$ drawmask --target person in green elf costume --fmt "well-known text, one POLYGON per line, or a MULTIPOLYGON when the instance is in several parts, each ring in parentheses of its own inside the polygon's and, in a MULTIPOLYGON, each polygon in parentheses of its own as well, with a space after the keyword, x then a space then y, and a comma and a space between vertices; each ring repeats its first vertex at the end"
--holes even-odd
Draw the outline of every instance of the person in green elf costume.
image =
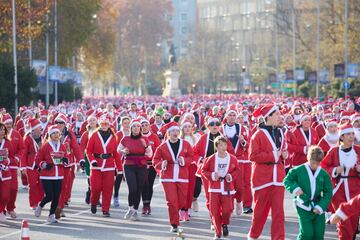
POLYGON ((307 158, 308 162, 294 168, 290 170, 284 180, 285 187, 290 193, 294 194, 294 200, 299 220, 300 229, 299 230, 298 240, 319 240, 324 239, 325 223, 325 212, 329 205, 332 197, 332 185, 330 177, 326 171, 319 166, 324 156, 324 154, 320 147, 316 146, 311 146, 308 151, 307 158))

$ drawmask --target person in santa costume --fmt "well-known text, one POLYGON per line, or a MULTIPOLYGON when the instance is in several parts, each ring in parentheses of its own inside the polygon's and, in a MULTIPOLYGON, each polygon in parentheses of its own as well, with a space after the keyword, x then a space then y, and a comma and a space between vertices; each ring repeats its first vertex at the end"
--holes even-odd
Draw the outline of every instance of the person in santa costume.
POLYGON ((327 129, 326 123, 331 119, 332 115, 333 114, 329 111, 325 111, 322 116, 322 120, 320 121, 316 127, 313 127, 317 133, 320 140, 326 133, 326 129, 327 129))
POLYGON ((288 149, 291 156, 291 167, 298 166, 306 162, 306 155, 308 148, 312 145, 317 145, 319 141, 318 136, 315 130, 310 127, 311 123, 311 117, 307 114, 303 114, 299 120, 299 125, 292 131, 288 135, 288 149))
MULTIPOLYGON (((17 179, 19 165, 20 161, 20 152, 22 148, 23 141, 22 137, 19 132, 13 129, 13 120, 10 114, 3 114, 1 120, 7 128, 8 134, 7 136, 10 141, 12 145, 15 156, 11 161, 9 167, 12 176, 10 188, 10 198, 7 204, 6 208, 8 212, 12 218, 16 218, 17 216, 14 210, 16 208, 15 204, 17 196, 18 190, 18 177, 17 179)), ((26 174, 22 176, 22 182, 24 187, 27 187, 28 183, 27 179, 26 174)))
POLYGON ((28 123, 32 131, 25 135, 24 139, 23 146, 21 153, 20 169, 22 173, 27 175, 29 186, 29 199, 30 209, 31 207, 34 211, 42 199, 44 194, 42 188, 40 180, 39 170, 39 166, 35 162, 35 157, 43 143, 42 134, 42 129, 40 121, 34 118, 31 118, 28 123))
POLYGON ((235 180, 239 172, 237 158, 233 155, 231 155, 226 151, 227 147, 227 139, 221 136, 217 136, 214 142, 217 152, 210 157, 206 159, 201 168, 201 173, 209 182, 209 198, 212 226, 214 226, 215 232, 214 239, 220 239, 222 235, 226 238, 229 234, 228 226, 230 223, 230 219, 233 209, 233 196, 236 192, 234 188, 235 180))
MULTIPOLYGON (((188 211, 191 207, 195 188, 196 180, 197 165, 195 161, 194 162, 195 158, 193 160, 189 166, 189 182, 187 196, 186 201, 186 205, 182 210, 181 208, 180 217, 180 221, 190 221, 190 215, 188 211)), ((181 129, 180 138, 186 141, 193 147, 198 141, 200 137, 200 133, 195 133, 193 132, 194 128, 194 123, 190 121, 188 121, 184 114, 184 119, 181 124, 180 129, 181 129)))
POLYGON ((355 215, 359 215, 360 213, 360 194, 359 194, 354 197, 348 202, 344 203, 341 203, 338 209, 332 217, 330 222, 332 223, 330 224, 336 224, 341 221, 345 221, 351 217, 355 215))
POLYGON ((85 196, 85 202, 90 205, 90 196, 91 192, 90 183, 90 164, 86 154, 86 147, 90 138, 99 126, 98 123, 96 116, 90 115, 87 119, 87 125, 86 130, 81 137, 80 142, 80 148, 82 153, 84 153, 84 157, 85 163, 84 167, 87 177, 88 189, 85 196))
POLYGON ((64 177, 62 183, 62 188, 61 195, 59 201, 58 207, 55 213, 56 219, 60 219, 60 217, 65 217, 63 210, 65 206, 69 203, 71 196, 72 188, 75 177, 75 173, 74 172, 76 163, 80 163, 83 168, 85 164, 85 160, 83 159, 83 155, 80 150, 79 143, 78 145, 77 139, 73 131, 66 126, 67 120, 66 116, 60 113, 56 118, 54 122, 55 124, 61 132, 61 136, 60 140, 62 144, 66 147, 67 154, 69 162, 64 168, 64 177))
POLYGON ((353 127, 354 127, 355 141, 354 143, 357 145, 360 145, 360 113, 357 113, 353 115, 351 119, 353 127))
POLYGON ((159 174, 160 176, 160 181, 163 187, 167 204, 171 228, 170 232, 178 232, 178 226, 180 225, 179 216, 179 211, 185 207, 189 180, 189 176, 188 172, 189 166, 193 160, 193 151, 191 145, 186 141, 182 139, 179 139, 180 129, 176 122, 174 122, 167 128, 168 139, 159 146, 156 151, 153 158, 153 165, 159 174))
MULTIPOLYGON (((154 119, 154 123, 152 124, 151 125, 151 129, 152 133, 157 134, 159 138, 161 138, 162 139, 163 137, 160 131, 161 127, 165 124, 164 123, 162 119, 162 112, 163 111, 159 111, 159 108, 158 111, 155 115, 154 119)), ((162 108, 160 109, 162 110, 162 108)))
POLYGON ((153 156, 152 148, 147 137, 142 136, 141 131, 141 123, 139 119, 133 119, 130 125, 131 132, 130 136, 125 136, 121 141, 118 147, 118 152, 123 156, 124 162, 124 172, 126 180, 128 187, 128 210, 123 219, 129 219, 133 221, 139 220, 139 216, 137 212, 139 206, 144 185, 146 180, 147 174, 147 160, 153 156))
POLYGON ((336 119, 333 119, 326 122, 326 133, 321 139, 318 144, 319 147, 323 150, 324 154, 325 156, 329 150, 334 147, 338 145, 339 140, 338 125, 336 119))
MULTIPOLYGON (((201 186, 203 184, 206 198, 206 206, 209 211, 209 205, 208 198, 209 200, 208 189, 208 181, 203 177, 201 175, 199 171, 204 160, 208 157, 212 155, 216 152, 216 147, 215 149, 214 142, 215 138, 221 135, 220 131, 221 123, 220 118, 210 117, 207 120, 207 126, 208 132, 205 134, 203 134, 193 148, 194 152, 194 161, 196 161, 198 166, 197 179, 196 177, 195 189, 193 199, 192 208, 196 213, 199 209, 197 200, 201 192, 201 186)), ((227 150, 230 154, 234 154, 234 150, 230 141, 228 141, 228 146, 227 150)))
MULTIPOLYGON (((157 174, 155 169, 152 165, 152 159, 151 157, 147 159, 147 177, 145 178, 145 182, 143 187, 142 196, 143 205, 142 214, 146 215, 150 215, 151 213, 151 203, 153 192, 153 185, 157 174)), ((142 119, 141 122, 142 136, 146 137, 149 141, 153 154, 161 143, 160 139, 159 138, 156 133, 152 133, 150 130, 150 122, 146 119, 142 119)))
POLYGON ((86 148, 86 154, 90 163, 90 181, 91 193, 90 200, 92 213, 96 215, 97 209, 97 205, 99 202, 100 194, 102 194, 102 211, 104 217, 110 217, 110 209, 111 199, 114 182, 114 173, 116 168, 119 174, 122 174, 123 167, 120 158, 120 156, 117 151, 117 141, 115 135, 110 127, 110 119, 103 115, 99 120, 100 128, 93 133, 90 138, 86 148))
POLYGON ((6 221, 5 210, 7 210, 11 217, 11 212, 9 212, 9 209, 6 209, 11 198, 11 193, 12 175, 11 171, 9 167, 14 160, 15 156, 14 150, 12 145, 10 141, 7 137, 9 133, 5 125, 0 121, 0 222, 6 221))
MULTIPOLYGON (((116 137, 118 145, 125 136, 130 136, 131 132, 130 126, 131 118, 127 116, 125 116, 121 118, 121 126, 120 130, 116 133, 116 137)), ((113 205, 114 207, 118 207, 120 206, 119 199, 119 192, 121 184, 121 183, 123 180, 123 174, 119 173, 121 174, 116 173, 115 175, 114 188, 113 200, 113 205)))
MULTIPOLYGON (((341 203, 351 201, 349 200, 359 194, 360 194, 360 173, 360 146, 354 145, 354 130, 351 124, 348 124, 340 126, 340 145, 331 149, 325 157, 321 164, 321 167, 328 171, 332 179, 334 186, 333 193, 332 205, 335 211, 338 210, 341 203)), ((358 225, 359 214, 355 214, 346 221, 337 223, 339 240, 353 239, 356 233, 358 225)))
POLYGON ((277 106, 271 104, 267 104, 254 111, 253 116, 256 117, 263 116, 265 122, 259 126, 259 128, 251 138, 249 149, 249 159, 253 162, 251 179, 252 183, 252 189, 254 193, 254 209, 251 227, 248 235, 248 239, 258 239, 261 234, 269 212, 271 208, 272 221, 271 226, 271 238, 277 240, 285 238, 284 221, 284 209, 283 205, 284 197, 284 191, 283 180, 285 176, 285 171, 283 161, 287 157, 286 140, 283 133, 278 127, 280 120, 280 112, 277 106))
POLYGON ((39 120, 41 125, 42 132, 42 136, 46 136, 46 134, 50 125, 48 117, 49 113, 48 110, 44 109, 40 111, 40 116, 39 120))
POLYGON ((222 131, 225 137, 230 140, 239 164, 239 172, 238 176, 235 180, 235 186, 236 192, 235 196, 236 200, 236 214, 240 216, 243 211, 248 214, 252 212, 252 197, 250 180, 251 172, 251 163, 247 156, 248 140, 246 129, 241 125, 236 123, 237 109, 235 105, 231 105, 227 111, 225 115, 226 122, 223 126, 222 131), (246 181, 246 194, 244 191, 245 185, 246 181), (246 171, 246 177, 244 176, 246 171), (243 204, 244 206, 244 211, 243 208, 243 204))
POLYGON ((50 223, 56 223, 55 212, 58 205, 60 196, 62 189, 62 183, 64 176, 64 167, 69 163, 67 151, 65 145, 61 143, 60 139, 61 135, 60 129, 55 125, 54 125, 49 128, 47 141, 41 146, 35 158, 35 165, 39 166, 40 170, 40 178, 43 188, 45 195, 37 207, 34 212, 36 217, 40 217, 42 210, 47 203, 51 202, 51 205, 48 220, 46 220, 50 223))
POLYGON ((71 129, 74 133, 76 137, 78 143, 80 143, 81 133, 82 135, 81 128, 81 127, 85 120, 84 118, 84 114, 80 111, 77 111, 75 115, 75 120, 72 124, 71 129))
POLYGON ((317 146, 310 146, 307 156, 308 162, 290 170, 284 180, 285 187, 290 193, 294 194, 294 201, 295 203, 299 221, 299 234, 297 239, 302 240, 310 240, 314 239, 319 240, 324 239, 325 225, 325 212, 329 205, 332 197, 332 186, 330 177, 328 173, 320 167, 320 162, 323 160, 324 154, 321 148, 317 146))

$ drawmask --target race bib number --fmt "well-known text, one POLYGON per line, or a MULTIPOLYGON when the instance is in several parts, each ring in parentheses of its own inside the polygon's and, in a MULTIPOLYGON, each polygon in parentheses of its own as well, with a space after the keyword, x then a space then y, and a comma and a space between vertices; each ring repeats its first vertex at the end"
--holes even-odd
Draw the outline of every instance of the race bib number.
POLYGON ((50 154, 53 161, 54 165, 58 165, 62 164, 62 160, 64 156, 64 152, 58 151, 60 152, 51 152, 50 154))

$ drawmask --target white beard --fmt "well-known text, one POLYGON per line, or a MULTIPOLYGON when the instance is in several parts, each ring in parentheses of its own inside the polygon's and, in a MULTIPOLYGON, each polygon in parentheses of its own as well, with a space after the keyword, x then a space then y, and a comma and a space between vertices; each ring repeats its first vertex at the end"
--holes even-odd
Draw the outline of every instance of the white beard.
POLYGON ((325 136, 325 138, 330 145, 331 145, 330 147, 336 146, 339 140, 339 136, 338 133, 332 134, 331 134, 327 132, 325 136))
POLYGON ((355 137, 357 142, 360 142, 360 128, 354 128, 355 137))
POLYGON ((294 115, 294 118, 295 122, 299 122, 299 121, 301 117, 301 115, 294 115))

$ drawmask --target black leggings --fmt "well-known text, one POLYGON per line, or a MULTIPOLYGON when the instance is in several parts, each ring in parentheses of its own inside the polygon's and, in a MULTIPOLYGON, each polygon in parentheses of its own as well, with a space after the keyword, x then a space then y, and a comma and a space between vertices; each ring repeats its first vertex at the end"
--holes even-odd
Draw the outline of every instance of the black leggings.
POLYGON ((141 167, 134 165, 125 165, 124 168, 125 176, 129 191, 128 196, 128 203, 129 207, 133 207, 136 211, 138 209, 140 201, 142 191, 146 178, 147 171, 147 167, 145 166, 141 166, 141 167))
POLYGON ((142 193, 142 198, 144 206, 145 205, 150 205, 153 194, 153 185, 157 174, 156 171, 153 166, 149 166, 151 167, 147 168, 147 178, 146 178, 142 193))
POLYGON ((196 199, 198 198, 201 192, 202 183, 202 179, 201 178, 196 176, 196 180, 195 187, 194 191, 193 198, 196 199))
POLYGON ((54 214, 56 209, 57 208, 61 192, 62 186, 62 181, 61 179, 59 180, 41 180, 45 195, 42 200, 40 204, 41 209, 42 208, 48 203, 51 201, 50 213, 48 214, 50 215, 54 214))
POLYGON ((117 175, 115 171, 116 178, 115 176, 114 189, 114 197, 118 197, 119 195, 119 191, 123 177, 123 174, 119 174, 117 175))

